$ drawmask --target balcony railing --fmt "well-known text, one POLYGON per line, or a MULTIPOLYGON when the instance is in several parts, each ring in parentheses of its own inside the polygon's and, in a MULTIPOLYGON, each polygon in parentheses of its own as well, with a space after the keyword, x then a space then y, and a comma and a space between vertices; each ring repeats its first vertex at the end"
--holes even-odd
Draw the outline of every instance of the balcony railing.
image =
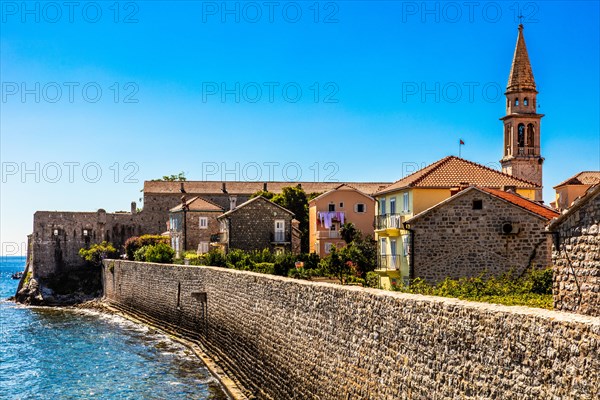
POLYGON ((335 239, 340 238, 340 234, 339 231, 333 231, 327 230, 329 231, 317 231, 317 239, 335 239))
POLYGON ((282 243, 291 242, 290 235, 285 232, 273 232, 275 233, 271 233, 271 242, 274 243, 282 243))
POLYGON ((538 148, 536 147, 518 147, 517 152, 518 150, 518 155, 525 156, 523 155, 530 156, 534 156, 538 154, 538 148))
POLYGON ((401 256, 397 255, 378 255, 378 269, 389 270, 396 270, 400 269, 401 265, 401 256))
POLYGON ((405 219, 405 215, 401 214, 386 214, 384 215, 379 215, 375 217, 375 229, 403 229, 403 223, 405 219))

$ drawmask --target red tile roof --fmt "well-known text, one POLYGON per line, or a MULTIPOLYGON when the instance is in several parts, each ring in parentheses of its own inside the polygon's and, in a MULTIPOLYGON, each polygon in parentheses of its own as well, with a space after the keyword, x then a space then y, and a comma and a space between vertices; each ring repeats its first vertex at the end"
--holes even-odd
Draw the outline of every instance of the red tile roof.
POLYGON ((536 189, 541 187, 532 182, 521 179, 473 162, 453 156, 448 156, 410 175, 395 182, 378 193, 379 194, 410 187, 443 188, 449 188, 458 187, 466 185, 473 185, 484 187, 500 188, 504 186, 514 186, 517 188, 525 188, 536 189))
POLYGON ((583 171, 566 180, 555 186, 554 187, 555 189, 563 186, 570 185, 592 185, 600 183, 600 171, 583 171))
MULTIPOLYGON (((280 193, 284 187, 296 186, 300 184, 306 193, 323 193, 338 187, 345 182, 290 182, 272 181, 268 182, 214 181, 186 181, 182 182, 156 181, 144 181, 144 194, 170 194, 179 193, 183 182, 183 187, 186 193, 193 195, 219 194, 223 193, 223 183, 225 183, 225 188, 229 194, 242 194, 249 195, 263 190, 265 182, 269 191, 275 193, 280 193)), ((370 195, 388 186, 391 182, 348 182, 347 184, 362 192, 370 195)))
POLYGON ((527 210, 545 218, 550 220, 559 216, 560 214, 556 211, 550 208, 528 199, 515 193, 499 190, 487 188, 478 188, 495 196, 527 210))

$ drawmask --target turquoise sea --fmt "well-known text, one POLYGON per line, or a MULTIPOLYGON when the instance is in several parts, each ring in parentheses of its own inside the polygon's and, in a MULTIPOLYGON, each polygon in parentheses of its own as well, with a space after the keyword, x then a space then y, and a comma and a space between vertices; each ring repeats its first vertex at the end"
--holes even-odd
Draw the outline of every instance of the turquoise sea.
POLYGON ((227 397, 201 361, 187 348, 150 328, 133 323, 120 317, 95 311, 59 308, 25 307, 5 300, 13 295, 19 282, 10 278, 13 273, 24 269, 25 257, 0 257, 0 399, 226 399, 227 397))

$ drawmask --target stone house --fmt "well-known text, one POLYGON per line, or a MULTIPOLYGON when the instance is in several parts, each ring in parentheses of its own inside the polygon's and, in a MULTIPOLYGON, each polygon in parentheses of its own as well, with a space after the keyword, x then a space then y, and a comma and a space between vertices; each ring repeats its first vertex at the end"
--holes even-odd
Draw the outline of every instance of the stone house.
POLYGON ((600 171, 583 171, 555 186, 556 196, 555 201, 551 203, 551 205, 561 211, 568 209, 577 198, 585 194, 590 187, 596 184, 600 183, 600 171))
POLYGON ((448 277, 455 279, 465 277, 472 277, 483 273, 487 275, 499 275, 512 269, 519 275, 531 266, 544 267, 551 265, 551 237, 545 231, 546 226, 550 220, 558 216, 558 212, 513 192, 472 186, 459 192, 446 200, 408 219, 404 224, 405 229, 410 232, 409 249, 405 254, 409 259, 409 279, 421 278, 431 283, 437 283, 448 277))
POLYGON ((197 196, 190 199, 186 200, 184 195, 181 204, 169 210, 169 233, 171 240, 171 246, 176 252, 178 257, 182 252, 189 251, 195 251, 199 253, 205 253, 209 251, 209 244, 211 241, 211 236, 217 235, 219 231, 219 224, 216 218, 224 212, 222 207, 210 201, 197 196))
POLYGON ((554 273, 553 292, 555 309, 596 316, 600 316, 600 183, 589 189, 586 194, 574 203, 572 207, 549 225, 548 230, 553 232, 554 240, 553 259, 554 273))
POLYGON ((345 222, 350 222, 365 235, 373 235, 374 230, 373 223, 375 208, 375 200, 370 196, 346 184, 342 184, 336 188, 325 193, 309 201, 309 231, 310 251, 322 256, 328 254, 333 246, 339 248, 346 245, 340 234, 340 228, 345 222))
POLYGON ((236 249, 247 251, 268 249, 274 252, 289 252, 298 253, 300 249, 300 237, 299 222, 294 219, 294 213, 276 204, 261 196, 257 196, 218 217, 219 225, 219 243, 225 250, 236 249))

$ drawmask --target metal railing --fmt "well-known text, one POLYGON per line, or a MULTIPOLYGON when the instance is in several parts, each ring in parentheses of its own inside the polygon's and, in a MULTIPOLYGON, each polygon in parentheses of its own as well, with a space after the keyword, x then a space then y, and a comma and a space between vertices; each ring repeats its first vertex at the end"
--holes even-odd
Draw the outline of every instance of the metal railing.
POLYGON ((339 231, 334 231, 328 230, 326 231, 317 231, 317 238, 320 239, 335 239, 340 238, 340 234, 339 231))
POLYGON ((397 255, 378 255, 378 269, 395 270, 400 269, 401 265, 401 256, 397 255))
POLYGON ((405 214, 391 214, 379 215, 375 217, 375 229, 387 229, 392 228, 399 229, 403 229, 403 223, 405 219, 405 214))

